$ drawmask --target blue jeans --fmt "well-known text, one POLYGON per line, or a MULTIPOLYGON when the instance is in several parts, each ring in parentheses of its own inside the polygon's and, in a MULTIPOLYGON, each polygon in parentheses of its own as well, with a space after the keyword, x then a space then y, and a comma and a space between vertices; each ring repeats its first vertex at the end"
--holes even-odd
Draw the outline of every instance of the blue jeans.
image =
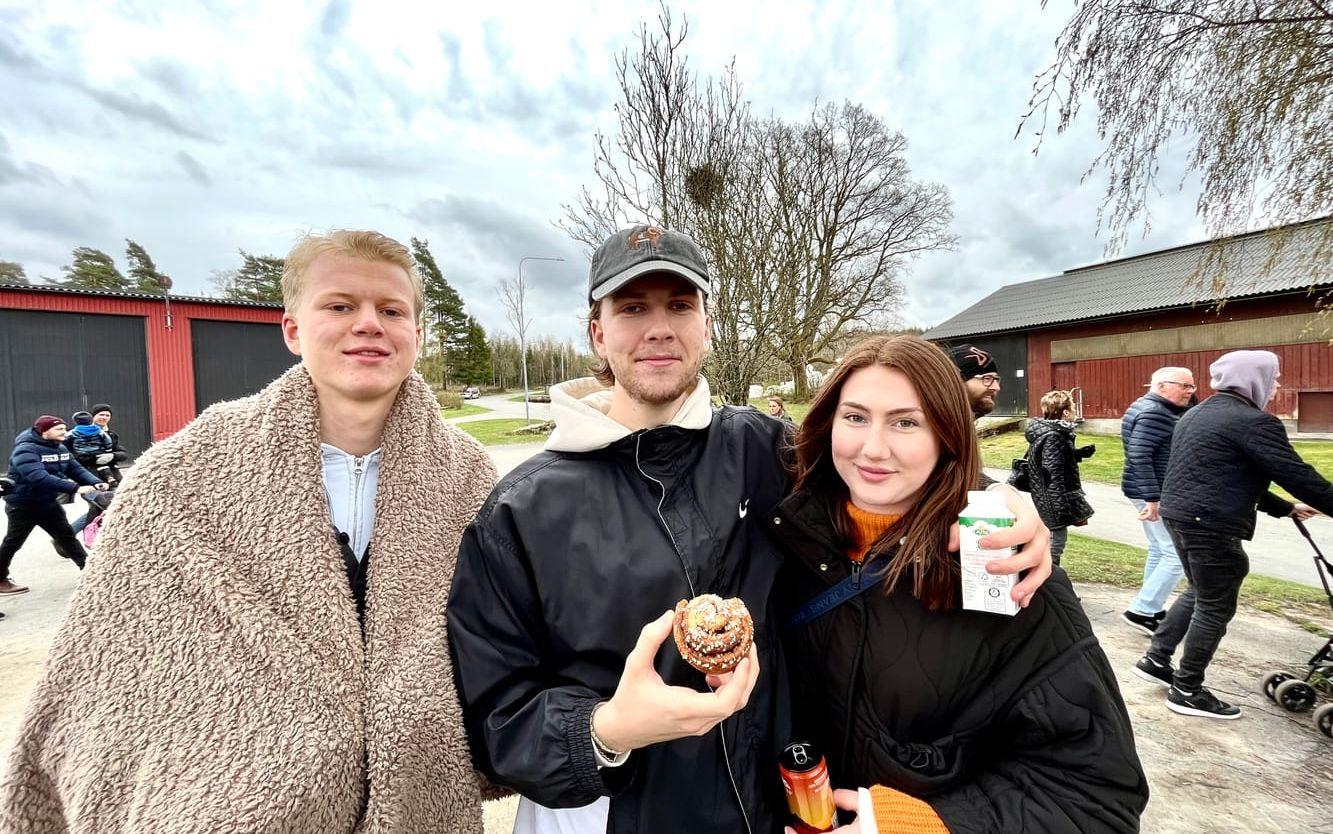
MULTIPOLYGON (((1130 604, 1129 611, 1145 616, 1152 616, 1165 608, 1167 599, 1180 580, 1184 572, 1174 544, 1163 522, 1141 521, 1148 543, 1148 548, 1144 571, 1144 583, 1139 593, 1130 604)), ((1136 509, 1142 511, 1147 502, 1137 499, 1130 499, 1136 509)))

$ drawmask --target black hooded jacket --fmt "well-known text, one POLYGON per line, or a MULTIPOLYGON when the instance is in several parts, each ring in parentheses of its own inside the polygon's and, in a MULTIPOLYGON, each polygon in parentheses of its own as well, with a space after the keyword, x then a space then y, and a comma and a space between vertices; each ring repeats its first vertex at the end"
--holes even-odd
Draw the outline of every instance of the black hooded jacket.
POLYGON ((1081 491, 1081 480, 1078 467, 1079 460, 1092 454, 1092 446, 1075 449, 1074 425, 1065 421, 1045 419, 1030 419, 1025 434, 1030 446, 1027 457, 1030 465, 1030 491, 1035 505, 1044 523, 1048 528, 1057 529, 1086 520, 1090 515, 1086 501, 1071 501, 1071 494, 1081 491))
MULTIPOLYGON (((783 632, 794 693, 794 719, 797 733, 826 751, 831 780, 838 787, 888 786, 928 802, 953 834, 1135 832, 1149 792, 1136 752, 1132 728, 1110 665, 1064 572, 1057 566, 1026 609, 1012 617, 962 610, 931 612, 903 586, 886 596, 881 587, 865 592, 806 624, 783 632)), ((778 608, 786 616, 850 574, 852 564, 835 532, 827 503, 802 490, 782 502, 770 522, 789 556, 779 579, 778 608)))
MULTIPOLYGON (((784 805, 777 776, 778 728, 787 726, 785 679, 769 604, 781 557, 762 527, 766 512, 780 500, 787 483, 776 454, 784 425, 751 409, 725 408, 714 412, 708 429, 669 426, 639 431, 594 452, 540 452, 502 480, 465 534, 446 612, 456 681, 476 766, 490 779, 548 807, 579 807, 610 794, 609 832, 747 832, 765 834, 780 831, 784 805), (592 707, 612 695, 642 627, 681 600, 703 592, 743 599, 753 615, 761 673, 747 707, 705 735, 637 749, 621 767, 598 769, 589 736, 592 707)), ((655 663, 666 683, 704 691, 705 677, 684 662, 669 637, 655 663)))
POLYGON ((1278 518, 1290 514, 1294 505, 1268 491, 1274 481, 1302 501, 1327 514, 1333 514, 1333 485, 1295 452, 1280 420, 1237 393, 1221 390, 1184 415, 1176 426, 1159 509, 1164 518, 1180 524, 1205 527, 1215 532, 1248 540, 1253 537, 1258 509, 1278 518))

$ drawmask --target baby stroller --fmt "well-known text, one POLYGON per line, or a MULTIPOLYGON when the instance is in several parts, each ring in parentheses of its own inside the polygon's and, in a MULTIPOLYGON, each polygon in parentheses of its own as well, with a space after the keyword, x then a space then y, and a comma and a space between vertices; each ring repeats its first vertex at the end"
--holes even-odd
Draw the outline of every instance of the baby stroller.
POLYGON ((80 534, 85 547, 91 547, 95 541, 105 517, 105 513, 114 498, 114 490, 92 492, 83 496, 90 506, 88 513, 88 519, 80 534))
MULTIPOLYGON (((1315 706, 1321 691, 1327 696, 1333 696, 1333 636, 1308 661, 1308 669, 1303 678, 1280 670, 1271 671, 1262 678, 1262 689, 1271 700, 1290 712, 1303 712, 1315 706)), ((1333 565, 1321 552, 1305 525, 1298 519, 1293 519, 1297 527, 1313 548, 1316 570, 1333 609, 1333 587, 1329 584, 1333 577, 1333 565)), ((1316 727, 1326 736, 1333 738, 1333 701, 1315 708, 1313 717, 1316 727)))

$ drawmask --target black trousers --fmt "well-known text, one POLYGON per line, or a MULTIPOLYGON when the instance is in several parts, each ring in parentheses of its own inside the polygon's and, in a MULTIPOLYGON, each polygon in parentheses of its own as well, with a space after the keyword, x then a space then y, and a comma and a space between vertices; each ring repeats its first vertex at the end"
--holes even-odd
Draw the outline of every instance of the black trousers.
POLYGON ((72 530, 61 506, 54 502, 34 505, 18 505, 6 503, 7 529, 4 539, 0 546, 0 581, 8 580, 10 565, 14 556, 23 545, 34 528, 40 527, 51 537, 58 553, 72 560, 81 570, 85 564, 86 552, 72 530))
POLYGON ((1165 519, 1165 525, 1178 553, 1188 584, 1186 591, 1179 596, 1154 634, 1148 657, 1159 665, 1168 663, 1182 639, 1185 646, 1173 679, 1178 690, 1194 694, 1203 685, 1204 675, 1237 608, 1240 587, 1249 570, 1248 556, 1242 548, 1241 539, 1165 519))

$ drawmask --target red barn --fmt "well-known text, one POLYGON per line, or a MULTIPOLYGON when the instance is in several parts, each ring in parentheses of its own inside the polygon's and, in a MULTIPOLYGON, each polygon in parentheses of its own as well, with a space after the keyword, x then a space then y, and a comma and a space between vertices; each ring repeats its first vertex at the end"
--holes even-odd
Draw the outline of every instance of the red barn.
POLYGON ((183 427, 208 405, 256 392, 297 360, 284 346, 279 325, 283 307, 276 303, 84 290, 47 286, 0 286, 0 441, 8 442, 43 412, 65 417, 103 401, 114 406, 113 426, 132 455, 183 427))
POLYGON ((1281 388, 1268 408, 1297 433, 1333 433, 1333 315, 1320 316, 1320 300, 1333 291, 1333 268, 1314 257, 1333 220, 1327 219, 1160 251, 1070 270, 1053 277, 1006 286, 924 334, 928 339, 947 344, 972 343, 994 354, 1005 378, 995 413, 1039 417, 1041 395, 1053 389, 1075 390, 1087 421, 1110 421, 1100 427, 1114 430, 1124 409, 1144 392, 1152 371, 1163 366, 1189 367, 1200 384, 1199 398, 1210 395, 1208 365, 1225 352, 1238 349, 1265 349, 1281 357, 1281 388), (1204 257, 1226 263, 1225 301, 1219 308, 1213 291, 1194 280, 1204 257))

